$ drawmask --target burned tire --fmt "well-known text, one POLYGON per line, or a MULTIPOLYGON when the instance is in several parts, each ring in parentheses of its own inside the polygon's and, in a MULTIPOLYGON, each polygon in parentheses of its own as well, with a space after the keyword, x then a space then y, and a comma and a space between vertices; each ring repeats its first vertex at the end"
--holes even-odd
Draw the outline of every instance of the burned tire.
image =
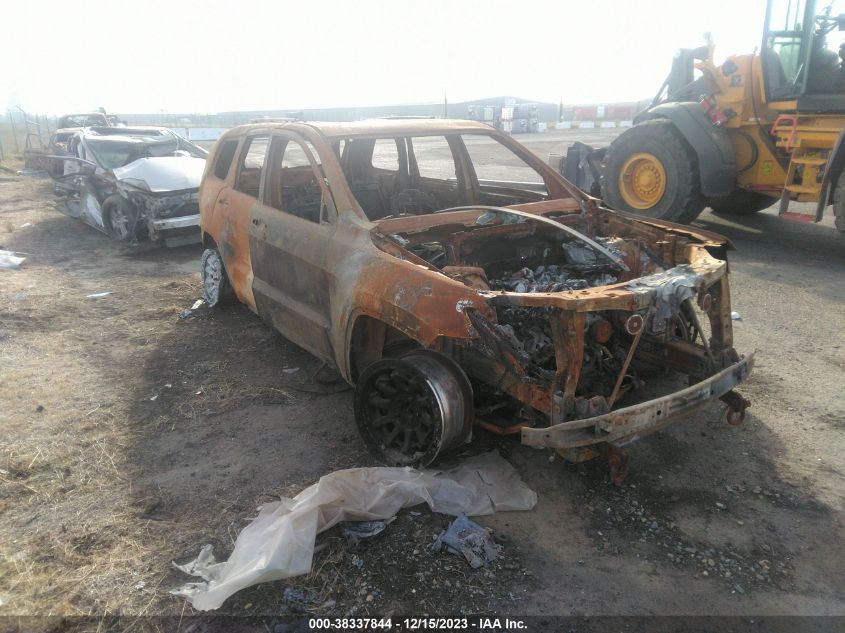
POLYGON ((845 172, 839 176, 833 195, 833 209, 836 228, 841 232, 845 233, 845 172))
POLYGON ((756 192, 738 189, 727 196, 718 198, 712 198, 707 202, 713 212, 720 215, 724 214, 729 215, 750 215, 772 206, 778 199, 756 192))
POLYGON ((465 374, 451 359, 434 352, 419 349, 400 358, 383 359, 369 365, 360 376, 355 388, 354 407, 357 426, 368 449, 380 462, 393 466, 426 466, 445 453, 464 443, 470 432, 472 420, 472 392, 465 374))
POLYGON ((664 120, 650 120, 636 125, 619 136, 609 147, 601 180, 602 198, 613 208, 653 218, 683 223, 687 223, 698 217, 706 204, 700 190, 699 175, 695 157, 671 122, 664 120))
POLYGON ((201 274, 203 285, 202 295, 209 307, 234 303, 236 297, 227 274, 224 263, 220 254, 216 249, 206 249, 201 256, 201 274))
POLYGON ((121 241, 132 241, 142 236, 142 227, 139 227, 139 216, 137 208, 129 201, 118 195, 112 195, 105 200, 102 205, 104 226, 109 235, 121 241))

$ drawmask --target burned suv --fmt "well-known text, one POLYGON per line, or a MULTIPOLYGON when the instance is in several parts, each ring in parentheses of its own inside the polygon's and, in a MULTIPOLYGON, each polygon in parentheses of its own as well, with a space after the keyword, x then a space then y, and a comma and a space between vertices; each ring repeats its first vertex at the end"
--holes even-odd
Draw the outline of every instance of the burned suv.
POLYGON ((135 128, 109 126, 84 128, 72 133, 66 141, 66 152, 49 157, 53 162, 61 162, 61 168, 49 170, 56 182, 56 193, 62 198, 60 210, 120 240, 151 239, 166 238, 170 245, 197 241, 198 209, 198 189, 208 152, 166 128, 145 127, 135 128))
POLYGON ((499 434, 520 433, 523 444, 552 447, 573 461, 606 455, 618 480, 624 475, 625 457, 618 447, 662 427, 716 397, 729 404, 729 422, 740 423, 748 402, 732 391, 751 371, 752 359, 733 350, 726 239, 708 232, 614 212, 573 186, 516 141, 479 122, 439 120, 380 120, 349 123, 291 123, 238 126, 224 134, 212 150, 200 190, 201 231, 205 246, 201 266, 205 297, 211 305, 237 298, 292 341, 333 366, 353 385, 356 423, 368 447, 385 463, 423 465, 468 440, 474 423, 499 434), (667 369, 687 375, 691 386, 643 399, 644 387, 657 385, 667 369))

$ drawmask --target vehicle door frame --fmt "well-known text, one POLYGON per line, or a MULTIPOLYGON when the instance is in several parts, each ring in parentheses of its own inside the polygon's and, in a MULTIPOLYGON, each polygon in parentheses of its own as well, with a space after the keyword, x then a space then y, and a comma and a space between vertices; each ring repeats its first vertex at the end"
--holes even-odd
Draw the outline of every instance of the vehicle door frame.
MULTIPOLYGON (((220 179, 223 183, 218 192, 214 202, 211 222, 218 230, 217 246, 229 276, 230 281, 237 297, 253 311, 257 312, 252 290, 252 270, 248 237, 249 219, 252 207, 258 203, 261 192, 260 178, 257 198, 238 188, 242 171, 254 138, 267 137, 262 173, 267 159, 271 131, 265 128, 250 131, 239 138, 234 157, 225 178, 220 179)), ((219 158, 219 152, 215 152, 214 161, 219 158)), ((213 174, 216 167, 215 163, 210 169, 213 174)))
MULTIPOLYGON (((446 140, 455 166, 456 190, 458 197, 457 205, 471 204, 474 196, 470 181, 466 163, 468 156, 459 135, 439 132, 435 134, 418 134, 410 133, 404 136, 406 146, 405 150, 410 178, 411 187, 416 189, 419 184, 424 184, 427 180, 435 183, 444 182, 450 183, 451 179, 440 179, 421 175, 413 142, 413 138, 442 138, 446 140)), ((433 191, 437 191, 436 185, 433 191)))
POLYGON ((252 289, 258 314, 289 340, 331 365, 335 366, 335 355, 332 343, 332 272, 324 265, 338 226, 338 211, 325 173, 313 154, 318 151, 310 140, 290 130, 278 129, 271 132, 261 176, 258 202, 250 210, 248 233, 253 276, 252 289), (290 142, 297 143, 307 158, 321 192, 320 221, 316 222, 272 206, 269 191, 274 169, 280 169, 290 142), (283 141, 284 145, 279 154, 275 154, 275 144, 283 141), (313 248, 316 241, 320 248, 313 248))

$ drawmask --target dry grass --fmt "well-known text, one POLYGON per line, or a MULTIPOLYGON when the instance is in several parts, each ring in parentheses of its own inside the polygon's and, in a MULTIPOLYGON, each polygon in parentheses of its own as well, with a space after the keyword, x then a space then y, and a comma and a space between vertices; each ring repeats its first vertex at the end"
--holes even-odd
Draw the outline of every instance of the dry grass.
POLYGON ((234 314, 240 326, 217 325, 205 315, 181 321, 177 315, 198 296, 198 281, 190 266, 185 273, 162 272, 155 253, 147 257, 142 250, 127 258, 119 246, 89 228, 58 218, 51 210, 49 182, 12 178, 0 192, 0 244, 31 254, 21 272, 4 272, 0 301, 0 534, 0 615, 143 616, 172 613, 176 601, 167 593, 178 577, 170 568, 171 557, 194 554, 198 543, 209 542, 231 548, 244 509, 271 500, 270 490, 257 489, 247 498, 219 496, 209 502, 214 509, 210 519, 208 503, 172 508, 166 493, 151 484, 139 451, 150 438, 253 403, 287 405, 298 401, 294 391, 279 386, 278 372, 255 376, 241 366, 240 356, 264 349, 277 338, 243 311, 234 314), (85 295, 106 290, 114 293, 101 299, 86 299, 85 295), (21 228, 28 221, 39 226, 21 228))

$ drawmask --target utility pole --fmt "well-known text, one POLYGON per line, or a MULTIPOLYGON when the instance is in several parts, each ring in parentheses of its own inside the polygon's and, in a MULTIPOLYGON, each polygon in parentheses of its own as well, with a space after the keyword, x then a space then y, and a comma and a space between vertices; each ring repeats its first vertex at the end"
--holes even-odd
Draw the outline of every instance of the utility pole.
POLYGON ((444 118, 448 118, 448 101, 446 92, 444 90, 444 118))

